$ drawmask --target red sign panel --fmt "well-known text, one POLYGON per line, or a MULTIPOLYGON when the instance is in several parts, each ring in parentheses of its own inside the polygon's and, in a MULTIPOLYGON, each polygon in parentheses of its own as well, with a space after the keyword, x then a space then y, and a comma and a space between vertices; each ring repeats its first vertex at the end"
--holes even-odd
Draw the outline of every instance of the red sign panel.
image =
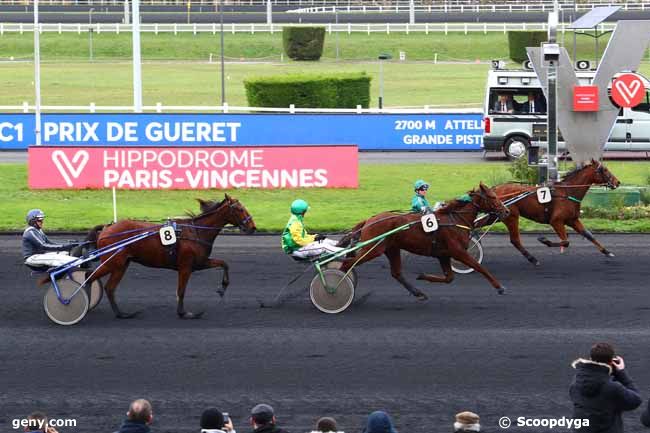
POLYGON ((632 73, 624 73, 615 78, 612 83, 611 96, 614 103, 620 107, 630 108, 636 106, 641 103, 645 95, 645 91, 644 80, 640 75, 632 73))
POLYGON ((584 86, 574 86, 573 103, 573 111, 595 112, 599 110, 599 100, 598 87, 593 85, 586 85, 584 86))
POLYGON ((257 188, 358 187, 358 157, 357 146, 255 147, 187 147, 181 148, 135 147, 41 147, 31 146, 29 150, 29 187, 33 189, 74 189, 87 188, 98 189, 115 187, 121 189, 210 189, 257 188))

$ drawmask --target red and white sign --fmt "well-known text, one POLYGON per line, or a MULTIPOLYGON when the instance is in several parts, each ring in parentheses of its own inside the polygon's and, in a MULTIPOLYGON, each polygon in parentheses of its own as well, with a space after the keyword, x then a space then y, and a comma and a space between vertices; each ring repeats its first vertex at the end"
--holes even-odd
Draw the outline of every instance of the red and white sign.
POLYGON ((31 146, 29 150, 29 187, 33 189, 78 189, 87 188, 98 189, 115 187, 121 189, 219 189, 242 188, 276 188, 341 187, 358 188, 358 146, 225 147, 184 147, 180 148, 148 147, 41 147, 31 146))
POLYGON ((594 112, 599 110, 599 98, 598 87, 593 85, 586 85, 584 86, 574 86, 573 103, 573 111, 594 112))
POLYGON ((614 79, 612 83, 611 94, 612 99, 617 106, 627 108, 634 107, 641 103, 645 95, 644 79, 640 75, 633 73, 623 73, 614 79))

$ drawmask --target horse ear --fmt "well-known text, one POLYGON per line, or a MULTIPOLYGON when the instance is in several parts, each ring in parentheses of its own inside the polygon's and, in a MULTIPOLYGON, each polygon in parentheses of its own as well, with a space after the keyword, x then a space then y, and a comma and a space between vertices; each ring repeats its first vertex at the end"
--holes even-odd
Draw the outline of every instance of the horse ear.
POLYGON ((226 201, 230 201, 231 199, 231 198, 226 192, 224 195, 226 201))
POLYGON ((479 185, 481 190, 485 191, 486 189, 487 191, 487 188, 485 184, 484 184, 481 180, 479 185))
POLYGON ((206 201, 205 201, 200 198, 196 198, 196 200, 202 208, 206 203, 206 201))

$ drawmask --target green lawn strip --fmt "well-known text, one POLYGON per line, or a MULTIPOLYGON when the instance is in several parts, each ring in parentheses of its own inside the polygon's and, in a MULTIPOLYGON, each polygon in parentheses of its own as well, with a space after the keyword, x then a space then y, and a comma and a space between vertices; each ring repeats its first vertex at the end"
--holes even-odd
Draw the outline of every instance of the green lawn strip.
MULTIPOLYGON (((297 196, 306 199, 312 206, 307 220, 308 228, 315 232, 341 231, 350 228, 357 222, 381 211, 406 209, 410 202, 413 180, 423 178, 431 182, 430 201, 450 199, 477 185, 481 180, 490 183, 507 179, 506 164, 364 164, 360 165, 360 189, 244 190, 226 191, 241 200, 253 215, 260 231, 278 232, 282 229, 288 217, 288 206, 297 196)), ((112 218, 111 191, 82 190, 78 191, 56 190, 30 191, 27 187, 26 164, 2 164, 0 168, 0 189, 3 199, 0 209, 0 230, 18 230, 23 226, 24 216, 29 208, 40 207, 48 214, 47 230, 85 230, 97 224, 109 222, 112 218)), ((198 191, 118 191, 118 212, 120 218, 134 218, 156 220, 182 215, 185 210, 198 210, 194 198, 219 199, 223 191, 198 191)), ((648 163, 613 162, 608 165, 624 184, 645 184, 650 168, 648 163)), ((591 230, 620 231, 650 231, 650 219, 619 221, 604 219, 588 219, 584 222, 591 230)), ((549 227, 523 222, 523 230, 541 230, 549 227)))

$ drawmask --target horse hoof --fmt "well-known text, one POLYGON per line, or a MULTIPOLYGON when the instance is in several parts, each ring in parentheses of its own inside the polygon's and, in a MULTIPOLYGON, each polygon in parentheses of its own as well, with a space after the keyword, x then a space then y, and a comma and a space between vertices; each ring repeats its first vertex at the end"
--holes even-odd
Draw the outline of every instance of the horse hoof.
POLYGON ((415 295, 417 300, 417 301, 424 302, 429 300, 427 299, 429 299, 427 295, 423 293, 422 293, 415 295))
POLYGON ((615 257, 615 254, 609 251, 605 250, 603 253, 608 257, 612 258, 615 257))
POLYGON ((130 319, 134 318, 142 312, 140 311, 135 311, 137 312, 129 313, 120 313, 116 314, 116 318, 121 319, 130 319))
POLYGON ((189 312, 185 312, 181 314, 180 313, 179 316, 181 319, 187 319, 191 320, 192 319, 200 319, 204 313, 204 312, 195 313, 189 312))
POLYGON ((416 279, 417 280, 425 280, 424 274, 419 274, 416 279))
POLYGON ((497 293, 497 294, 501 295, 505 295, 506 291, 505 287, 501 287, 496 289, 497 293))

